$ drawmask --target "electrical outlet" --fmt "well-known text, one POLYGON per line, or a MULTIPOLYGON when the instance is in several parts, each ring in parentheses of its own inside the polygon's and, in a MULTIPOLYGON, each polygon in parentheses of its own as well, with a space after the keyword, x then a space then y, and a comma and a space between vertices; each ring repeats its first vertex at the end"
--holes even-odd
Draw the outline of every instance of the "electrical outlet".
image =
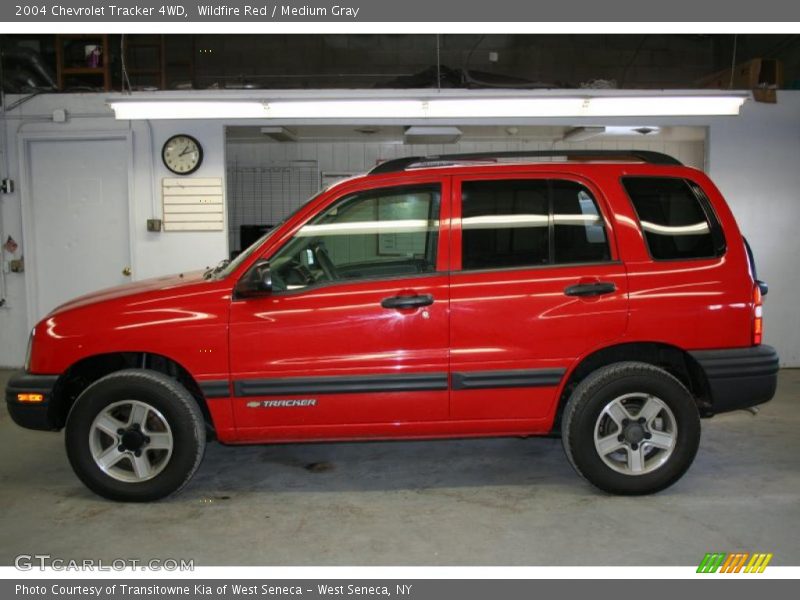
POLYGON ((0 193, 6 194, 10 194, 14 192, 14 181, 9 178, 5 178, 0 181, 0 193))
POLYGON ((24 259, 14 259, 9 261, 8 260, 9 270, 14 273, 20 273, 24 272, 24 259))

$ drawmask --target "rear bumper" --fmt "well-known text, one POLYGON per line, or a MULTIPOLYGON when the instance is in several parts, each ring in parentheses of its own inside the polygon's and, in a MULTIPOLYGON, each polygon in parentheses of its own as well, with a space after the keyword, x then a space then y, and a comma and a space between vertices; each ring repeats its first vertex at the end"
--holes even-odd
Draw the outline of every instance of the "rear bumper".
POLYGON ((14 422, 23 427, 40 430, 57 430, 49 418, 49 408, 55 386, 58 379, 58 375, 36 375, 21 371, 13 374, 6 387, 5 394, 8 411, 14 422), (32 394, 43 394, 43 401, 34 403, 18 402, 18 394, 32 394))
POLYGON ((761 345, 747 348, 695 351, 689 352, 705 372, 709 384, 712 413, 716 414, 750 407, 764 403, 772 399, 776 391, 779 362, 777 352, 770 346, 761 345))

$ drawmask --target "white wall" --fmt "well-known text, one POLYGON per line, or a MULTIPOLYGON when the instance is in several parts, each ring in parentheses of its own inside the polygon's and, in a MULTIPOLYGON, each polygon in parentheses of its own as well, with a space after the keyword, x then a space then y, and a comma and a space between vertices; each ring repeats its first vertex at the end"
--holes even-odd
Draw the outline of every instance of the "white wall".
POLYGON ((764 340, 777 348, 783 365, 800 367, 800 311, 797 304, 800 291, 800 144, 800 92, 780 92, 778 103, 773 105, 748 102, 743 108, 741 116, 735 119, 718 119, 712 122, 709 134, 709 174, 725 196, 754 252, 759 278, 769 283, 770 291, 765 300, 764 340))
MULTIPOLYGON (((132 132, 133 172, 129 175, 133 179, 131 236, 133 280, 196 269, 215 264, 227 255, 227 232, 146 232, 147 218, 161 218, 160 178, 172 175, 163 166, 160 157, 161 146, 166 139, 176 133, 189 133, 202 142, 204 149, 204 163, 194 175, 200 177, 224 177, 225 156, 223 125, 215 121, 153 121, 152 132, 145 121, 125 122, 115 121, 105 104, 106 95, 100 94, 39 95, 7 116, 0 125, 5 127, 9 175, 18 186, 14 194, 0 196, 3 242, 9 234, 20 243, 19 255, 25 251, 21 215, 18 140, 21 133, 41 132, 56 133, 94 132, 130 128, 132 132), (53 123, 50 116, 55 108, 65 108, 72 115, 66 124, 53 123)), ((7 306, 0 308, 0 366, 19 366, 23 363, 29 329, 25 291, 25 274, 5 273, 7 306)), ((128 156, 120 156, 120 161, 127 162, 128 156)), ((11 257, 5 253, 5 262, 11 257)))
MULTIPOLYGON (((747 103, 739 117, 646 119, 647 124, 709 126, 706 167, 727 198, 755 252, 761 275, 772 287, 765 306, 765 341, 778 347, 783 365, 800 366, 800 323, 795 306, 800 282, 796 261, 800 251, 800 239, 792 229, 800 220, 800 163, 800 92, 780 92, 778 105, 747 103)), ((223 177, 225 164, 224 121, 154 121, 152 143, 145 122, 117 122, 110 117, 104 94, 42 95, 28 102, 5 119, 9 176, 19 182, 17 137, 20 131, 93 131, 130 127, 133 133, 134 219, 132 226, 134 279, 206 266, 227 255, 226 232, 153 234, 145 232, 146 219, 160 214, 160 200, 156 196, 160 178, 169 174, 162 167, 159 155, 162 142, 173 133, 187 132, 201 140, 205 148, 205 161, 197 176, 223 177), (43 121, 54 108, 65 108, 73 114, 67 125, 43 121)), ((0 365, 21 365, 28 333, 24 274, 7 274, 7 306, 0 309, 0 365)), ((358 143, 344 149, 318 143, 313 149, 297 143, 296 154, 273 159, 314 158, 323 170, 361 170, 373 165, 375 158, 392 158, 381 149, 370 149, 358 143)), ((23 244, 19 193, 0 197, 2 205, 2 240, 9 234, 23 244)), ((621 119, 596 120, 532 119, 501 124, 580 125, 642 124, 643 118, 634 123, 621 119)), ((691 165, 698 159, 666 146, 660 150, 674 153, 691 165)), ((396 156, 423 148, 391 146, 396 156)), ((456 149, 467 151, 485 148, 460 144, 456 149)), ((450 151, 450 147, 435 147, 432 152, 450 151)), ((311 91, 293 94, 316 97, 311 91)), ((585 144, 592 149, 603 146, 585 144)))
POLYGON ((456 144, 438 145, 408 145, 390 142, 354 142, 346 141, 285 143, 232 140, 227 145, 228 163, 244 167, 256 167, 272 162, 278 163, 296 160, 316 160, 321 172, 344 172, 361 173, 377 165, 377 161, 407 156, 467 152, 537 150, 545 150, 567 148, 601 150, 630 149, 649 150, 668 153, 688 165, 703 168, 705 160, 703 141, 660 141, 637 138, 630 141, 598 141, 566 144, 527 140, 489 141, 462 141, 456 144))

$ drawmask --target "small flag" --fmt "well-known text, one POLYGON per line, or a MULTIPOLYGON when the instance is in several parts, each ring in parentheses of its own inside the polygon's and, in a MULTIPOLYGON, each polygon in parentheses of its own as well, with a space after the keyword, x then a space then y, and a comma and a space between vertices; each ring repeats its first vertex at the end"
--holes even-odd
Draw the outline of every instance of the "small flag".
POLYGON ((14 253, 18 249, 18 245, 16 241, 9 235, 7 240, 3 246, 6 251, 10 253, 14 253))

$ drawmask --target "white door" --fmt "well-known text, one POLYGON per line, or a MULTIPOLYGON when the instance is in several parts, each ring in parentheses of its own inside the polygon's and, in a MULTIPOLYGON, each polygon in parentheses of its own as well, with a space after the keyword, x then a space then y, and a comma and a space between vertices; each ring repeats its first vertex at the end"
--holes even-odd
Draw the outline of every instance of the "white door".
POLYGON ((130 258, 128 205, 130 140, 126 137, 86 139, 29 137, 24 141, 28 190, 23 200, 29 204, 25 207, 28 263, 29 291, 32 295, 29 304, 32 320, 37 321, 58 305, 80 295, 129 281, 130 258))

